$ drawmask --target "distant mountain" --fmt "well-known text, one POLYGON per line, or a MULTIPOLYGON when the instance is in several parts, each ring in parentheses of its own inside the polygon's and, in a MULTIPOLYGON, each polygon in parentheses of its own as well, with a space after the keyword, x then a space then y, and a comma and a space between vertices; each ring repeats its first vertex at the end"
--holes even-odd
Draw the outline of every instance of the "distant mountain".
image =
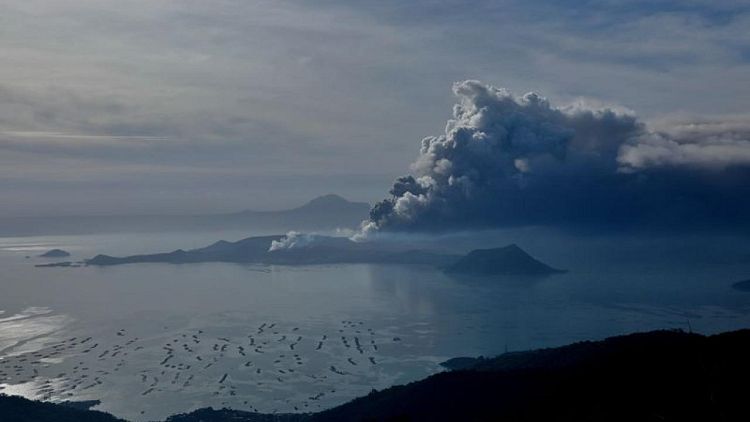
POLYGON ((459 274, 480 275, 542 275, 563 272, 563 271, 551 267, 535 259, 516 245, 514 244, 505 247, 490 249, 478 249, 471 252, 446 269, 446 272, 459 274))
POLYGON ((370 205, 366 203, 349 201, 338 195, 330 194, 318 197, 299 207, 287 210, 273 211, 258 211, 248 210, 236 213, 223 215, 225 221, 245 222, 260 225, 265 227, 280 228, 287 230, 320 229, 351 228, 357 227, 369 215, 370 205))
POLYGON ((291 230, 331 230, 339 228, 356 228, 364 220, 368 218, 370 206, 366 203, 349 201, 337 195, 330 194, 315 198, 302 206, 291 209, 272 211, 258 211, 248 210, 231 213, 196 215, 157 215, 69 216, 14 218, 0 218, 0 236, 18 236, 64 234, 79 234, 123 232, 154 232, 216 230, 252 230, 285 232, 291 230))
MULTIPOLYGON (((750 329, 710 336, 674 331, 658 331, 614 337, 601 341, 587 341, 556 348, 506 353, 494 358, 461 358, 459 369, 436 374, 422 380, 377 391, 335 407, 315 413, 265 414, 239 410, 206 408, 169 417, 166 422, 272 422, 427 421, 623 421, 750 421, 750 409, 747 405, 746 382, 750 375, 750 329)), ((27 422, 77 421, 116 422, 113 416, 99 412, 73 409, 65 406, 0 395, 0 420, 27 422)))

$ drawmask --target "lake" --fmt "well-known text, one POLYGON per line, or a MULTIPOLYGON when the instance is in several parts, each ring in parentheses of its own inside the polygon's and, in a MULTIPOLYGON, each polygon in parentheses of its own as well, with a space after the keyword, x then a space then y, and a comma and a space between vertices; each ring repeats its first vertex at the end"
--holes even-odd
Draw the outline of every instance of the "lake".
POLYGON ((642 330, 679 329, 710 333, 750 327, 750 294, 730 289, 732 282, 750 278, 750 243, 746 237, 722 235, 664 236, 574 236, 537 229, 521 229, 436 240, 458 251, 475 245, 500 246, 514 242, 540 260, 570 272, 541 278, 508 277, 494 278, 453 277, 429 267, 384 265, 269 266, 214 263, 176 265, 164 264, 139 264, 110 267, 37 268, 33 265, 51 261, 35 257, 52 247, 71 251, 73 260, 88 258, 98 253, 125 255, 203 246, 219 239, 233 240, 262 233, 119 234, 72 236, 0 238, 0 392, 53 401, 101 399, 100 409, 131 420, 151 420, 205 406, 276 412, 313 411, 336 405, 373 390, 416 380, 442 370, 438 363, 451 357, 484 355, 551 346, 642 330))

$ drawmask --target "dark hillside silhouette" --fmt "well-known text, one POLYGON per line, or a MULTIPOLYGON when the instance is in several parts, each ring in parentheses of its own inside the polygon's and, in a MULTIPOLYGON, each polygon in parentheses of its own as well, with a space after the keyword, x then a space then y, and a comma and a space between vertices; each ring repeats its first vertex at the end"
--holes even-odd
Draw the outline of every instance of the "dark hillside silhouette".
MULTIPOLYGON (((170 417, 169 422, 249 422, 272 421, 294 422, 383 421, 472 421, 487 420, 532 421, 750 421, 750 408, 747 404, 750 374, 750 329, 710 336, 674 331, 659 331, 614 337, 601 341, 588 341, 557 348, 507 353, 494 358, 461 358, 461 369, 440 373, 419 381, 378 391, 331 409, 313 414, 261 414, 228 409, 216 410, 208 408, 170 417)), ((0 396, 0 421, 116 421, 106 414, 76 410, 56 405, 0 396)))

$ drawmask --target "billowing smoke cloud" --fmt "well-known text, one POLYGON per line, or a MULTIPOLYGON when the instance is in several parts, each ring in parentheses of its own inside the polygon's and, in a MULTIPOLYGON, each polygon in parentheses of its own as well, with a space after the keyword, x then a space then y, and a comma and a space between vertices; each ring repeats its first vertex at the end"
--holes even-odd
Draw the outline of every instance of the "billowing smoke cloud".
POLYGON ((565 107, 553 107, 545 98, 533 93, 517 97, 505 90, 469 80, 454 84, 453 91, 459 99, 443 135, 423 138, 418 159, 411 165, 414 174, 398 178, 389 192, 392 196, 376 204, 362 227, 362 236, 378 231, 420 231, 462 229, 526 224, 665 225, 710 225, 712 221, 729 224, 746 220, 750 211, 750 124, 742 120, 678 125, 663 131, 652 131, 632 113, 609 108, 594 109, 581 104, 565 107))
POLYGON ((716 121, 678 122, 660 132, 649 133, 639 138, 636 143, 623 145, 617 160, 625 170, 632 170, 663 166, 688 166, 719 169, 735 166, 747 165, 750 161, 750 119, 737 117, 716 121))
POLYGON ((297 231, 290 231, 283 237, 279 241, 273 240, 269 248, 269 252, 305 247, 313 243, 319 236, 314 234, 295 232, 297 231))

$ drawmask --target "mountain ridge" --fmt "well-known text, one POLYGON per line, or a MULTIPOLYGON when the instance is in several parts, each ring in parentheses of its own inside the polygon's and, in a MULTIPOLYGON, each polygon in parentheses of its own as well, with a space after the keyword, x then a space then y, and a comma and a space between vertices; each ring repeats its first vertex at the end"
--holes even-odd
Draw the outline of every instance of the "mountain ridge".
POLYGON ((188 250, 179 249, 169 252, 133 255, 124 257, 116 257, 100 254, 86 261, 87 265, 104 266, 139 263, 152 263, 156 262, 178 264, 205 262, 248 263, 274 265, 302 265, 364 263, 409 264, 441 266, 447 265, 458 259, 459 255, 454 255, 423 250, 388 248, 381 245, 363 242, 355 242, 345 237, 313 235, 314 240, 308 245, 270 250, 273 242, 279 242, 286 238, 285 234, 243 238, 235 242, 220 240, 205 247, 188 250))
POLYGON ((114 215, 31 217, 12 217, 0 218, 0 236, 22 236, 66 234, 116 233, 121 232, 163 232, 176 231, 256 229, 276 230, 285 232, 291 230, 331 230, 339 228, 356 228, 364 220, 368 218, 370 207, 367 203, 350 201, 338 195, 326 194, 312 199, 299 206, 287 209, 261 211, 249 209, 225 213, 170 215, 114 215))
POLYGON ((370 263, 375 264, 428 265, 444 270, 447 274, 488 276, 499 275, 530 276, 542 276, 563 272, 533 258, 515 244, 499 248, 473 250, 464 256, 425 249, 414 249, 407 246, 372 242, 354 242, 350 238, 307 234, 304 239, 290 247, 281 246, 277 248, 272 247, 290 240, 284 235, 276 235, 249 237, 233 242, 221 240, 204 247, 188 250, 179 249, 167 252, 116 257, 100 254, 86 261, 86 265, 101 266, 141 263, 161 263, 182 264, 204 262, 248 263, 266 265, 302 265, 370 263))

